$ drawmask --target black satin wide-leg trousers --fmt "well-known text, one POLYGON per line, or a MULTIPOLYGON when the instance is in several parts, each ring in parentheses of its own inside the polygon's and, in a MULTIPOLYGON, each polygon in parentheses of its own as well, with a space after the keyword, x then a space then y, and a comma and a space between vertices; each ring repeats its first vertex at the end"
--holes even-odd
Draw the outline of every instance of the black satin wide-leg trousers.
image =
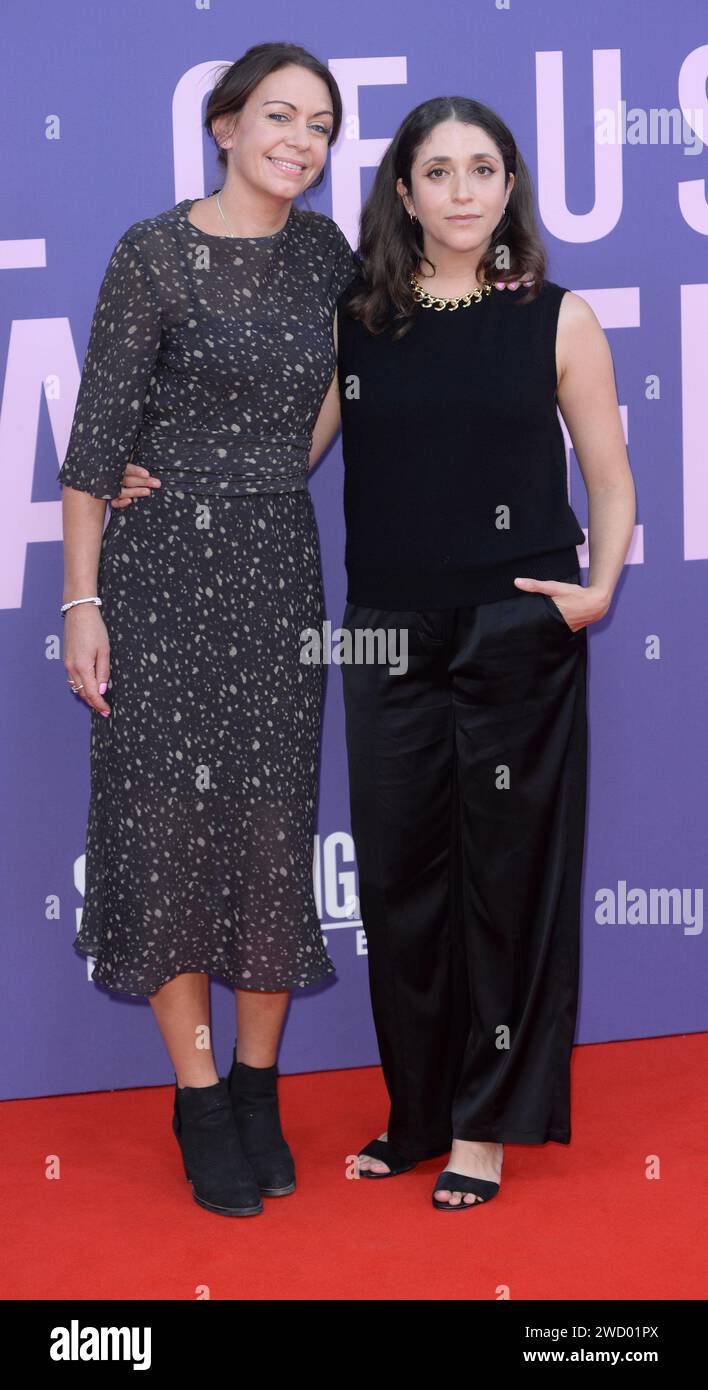
MULTIPOLYGON (((411 1161, 444 1153, 455 1139, 526 1143, 570 1141, 570 1065, 578 1003, 581 883, 586 809, 587 727, 586 700, 587 628, 573 631, 549 595, 521 591, 507 600, 445 610, 386 610, 347 603, 341 625, 355 638, 358 630, 407 631, 407 669, 394 670, 401 646, 387 646, 385 660, 353 660, 342 662, 351 808, 374 1021, 390 1104, 388 1135, 393 1147, 411 1161)), ((578 572, 558 578, 580 583, 578 572)))

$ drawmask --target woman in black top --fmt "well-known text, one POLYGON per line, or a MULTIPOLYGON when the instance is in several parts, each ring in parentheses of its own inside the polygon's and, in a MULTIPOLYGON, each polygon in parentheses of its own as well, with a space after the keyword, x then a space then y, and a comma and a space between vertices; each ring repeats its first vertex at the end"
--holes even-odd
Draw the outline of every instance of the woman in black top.
POLYGON ((607 341, 586 302, 547 279, 528 173, 508 128, 489 108, 463 98, 424 102, 406 118, 384 157, 362 219, 362 274, 343 292, 338 305, 338 360, 345 468, 347 600, 342 627, 361 644, 343 671, 352 819, 375 1022, 391 1107, 387 1131, 360 1152, 360 1172, 388 1177, 453 1148, 432 1195, 436 1209, 461 1211, 498 1193, 504 1143, 570 1142, 569 1068, 577 1008, 580 892, 585 817, 587 626, 606 614, 633 533, 634 499, 607 341), (589 494, 590 582, 581 586, 576 546, 586 539, 567 499, 566 459, 557 405, 561 405, 589 494), (377 658, 364 660, 366 632, 388 634, 377 658))

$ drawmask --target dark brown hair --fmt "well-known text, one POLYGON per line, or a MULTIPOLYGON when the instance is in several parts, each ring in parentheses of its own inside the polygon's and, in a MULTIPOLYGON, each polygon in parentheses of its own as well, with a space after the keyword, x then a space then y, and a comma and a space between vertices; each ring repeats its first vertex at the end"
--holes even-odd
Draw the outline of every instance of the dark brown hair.
POLYGON ((492 109, 475 100, 463 97, 436 97, 416 106, 402 122, 379 164, 373 186, 362 211, 359 250, 364 286, 347 300, 347 312, 374 334, 398 323, 392 339, 396 340, 410 329, 417 304, 408 280, 423 257, 423 236, 420 224, 411 219, 395 186, 399 177, 410 192, 412 163, 421 144, 439 123, 452 120, 482 127, 496 145, 503 160, 505 185, 511 172, 516 178, 506 209, 493 234, 487 251, 476 267, 477 274, 487 282, 534 279, 534 286, 513 297, 518 304, 527 303, 538 295, 546 267, 546 254, 537 227, 531 178, 509 128, 492 109), (501 247, 509 251, 509 270, 499 271, 494 260, 501 247))
MULTIPOLYGON (((269 42, 250 47, 238 60, 223 69, 208 99, 204 119, 204 127, 217 145, 219 163, 226 167, 227 161, 226 152, 218 146, 211 124, 215 117, 240 111, 251 94, 264 78, 285 66, 294 65, 305 68, 320 78, 328 88, 332 103, 333 123, 328 145, 332 145, 337 137, 342 122, 342 99, 337 83, 326 65, 305 49, 294 44, 283 42, 269 42)), ((325 175, 326 165, 306 191, 318 187, 325 175)))

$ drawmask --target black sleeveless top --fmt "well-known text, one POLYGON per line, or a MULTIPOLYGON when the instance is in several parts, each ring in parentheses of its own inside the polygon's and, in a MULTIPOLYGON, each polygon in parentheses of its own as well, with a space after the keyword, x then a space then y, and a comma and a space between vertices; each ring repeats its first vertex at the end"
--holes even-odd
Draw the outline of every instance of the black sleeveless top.
POLYGON ((544 279, 538 298, 524 305, 517 302, 525 291, 495 290, 478 303, 452 311, 417 307, 408 334, 393 343, 390 328, 375 336, 345 313, 348 299, 361 282, 358 274, 338 298, 338 363, 345 484, 347 600, 357 604, 394 608, 454 607, 518 596, 514 576, 564 580, 579 568, 576 547, 586 539, 568 500, 564 438, 556 407, 555 338, 563 287, 544 279))

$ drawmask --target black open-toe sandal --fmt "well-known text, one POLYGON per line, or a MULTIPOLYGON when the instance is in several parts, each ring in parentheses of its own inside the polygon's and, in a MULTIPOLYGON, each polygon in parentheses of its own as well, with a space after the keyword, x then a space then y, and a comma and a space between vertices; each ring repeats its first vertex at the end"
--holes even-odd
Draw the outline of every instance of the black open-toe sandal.
POLYGON ((455 1211, 465 1209, 473 1209, 496 1196, 501 1184, 492 1181, 465 1175, 458 1174, 450 1170, 444 1170, 439 1177, 434 1188, 432 1198, 433 1205, 439 1210, 448 1210, 455 1211), (434 1193, 442 1190, 467 1192, 475 1194, 480 1200, 474 1203, 466 1203, 462 1201, 458 1204, 451 1204, 448 1200, 444 1203, 436 1201, 434 1193))
POLYGON ((410 1170, 416 1166, 416 1162, 407 1161, 397 1154, 388 1141, 374 1139, 360 1151, 358 1157, 367 1156, 385 1163, 390 1167, 388 1172, 377 1172, 370 1169, 359 1169, 359 1176, 369 1178, 385 1178, 397 1175, 410 1170))

